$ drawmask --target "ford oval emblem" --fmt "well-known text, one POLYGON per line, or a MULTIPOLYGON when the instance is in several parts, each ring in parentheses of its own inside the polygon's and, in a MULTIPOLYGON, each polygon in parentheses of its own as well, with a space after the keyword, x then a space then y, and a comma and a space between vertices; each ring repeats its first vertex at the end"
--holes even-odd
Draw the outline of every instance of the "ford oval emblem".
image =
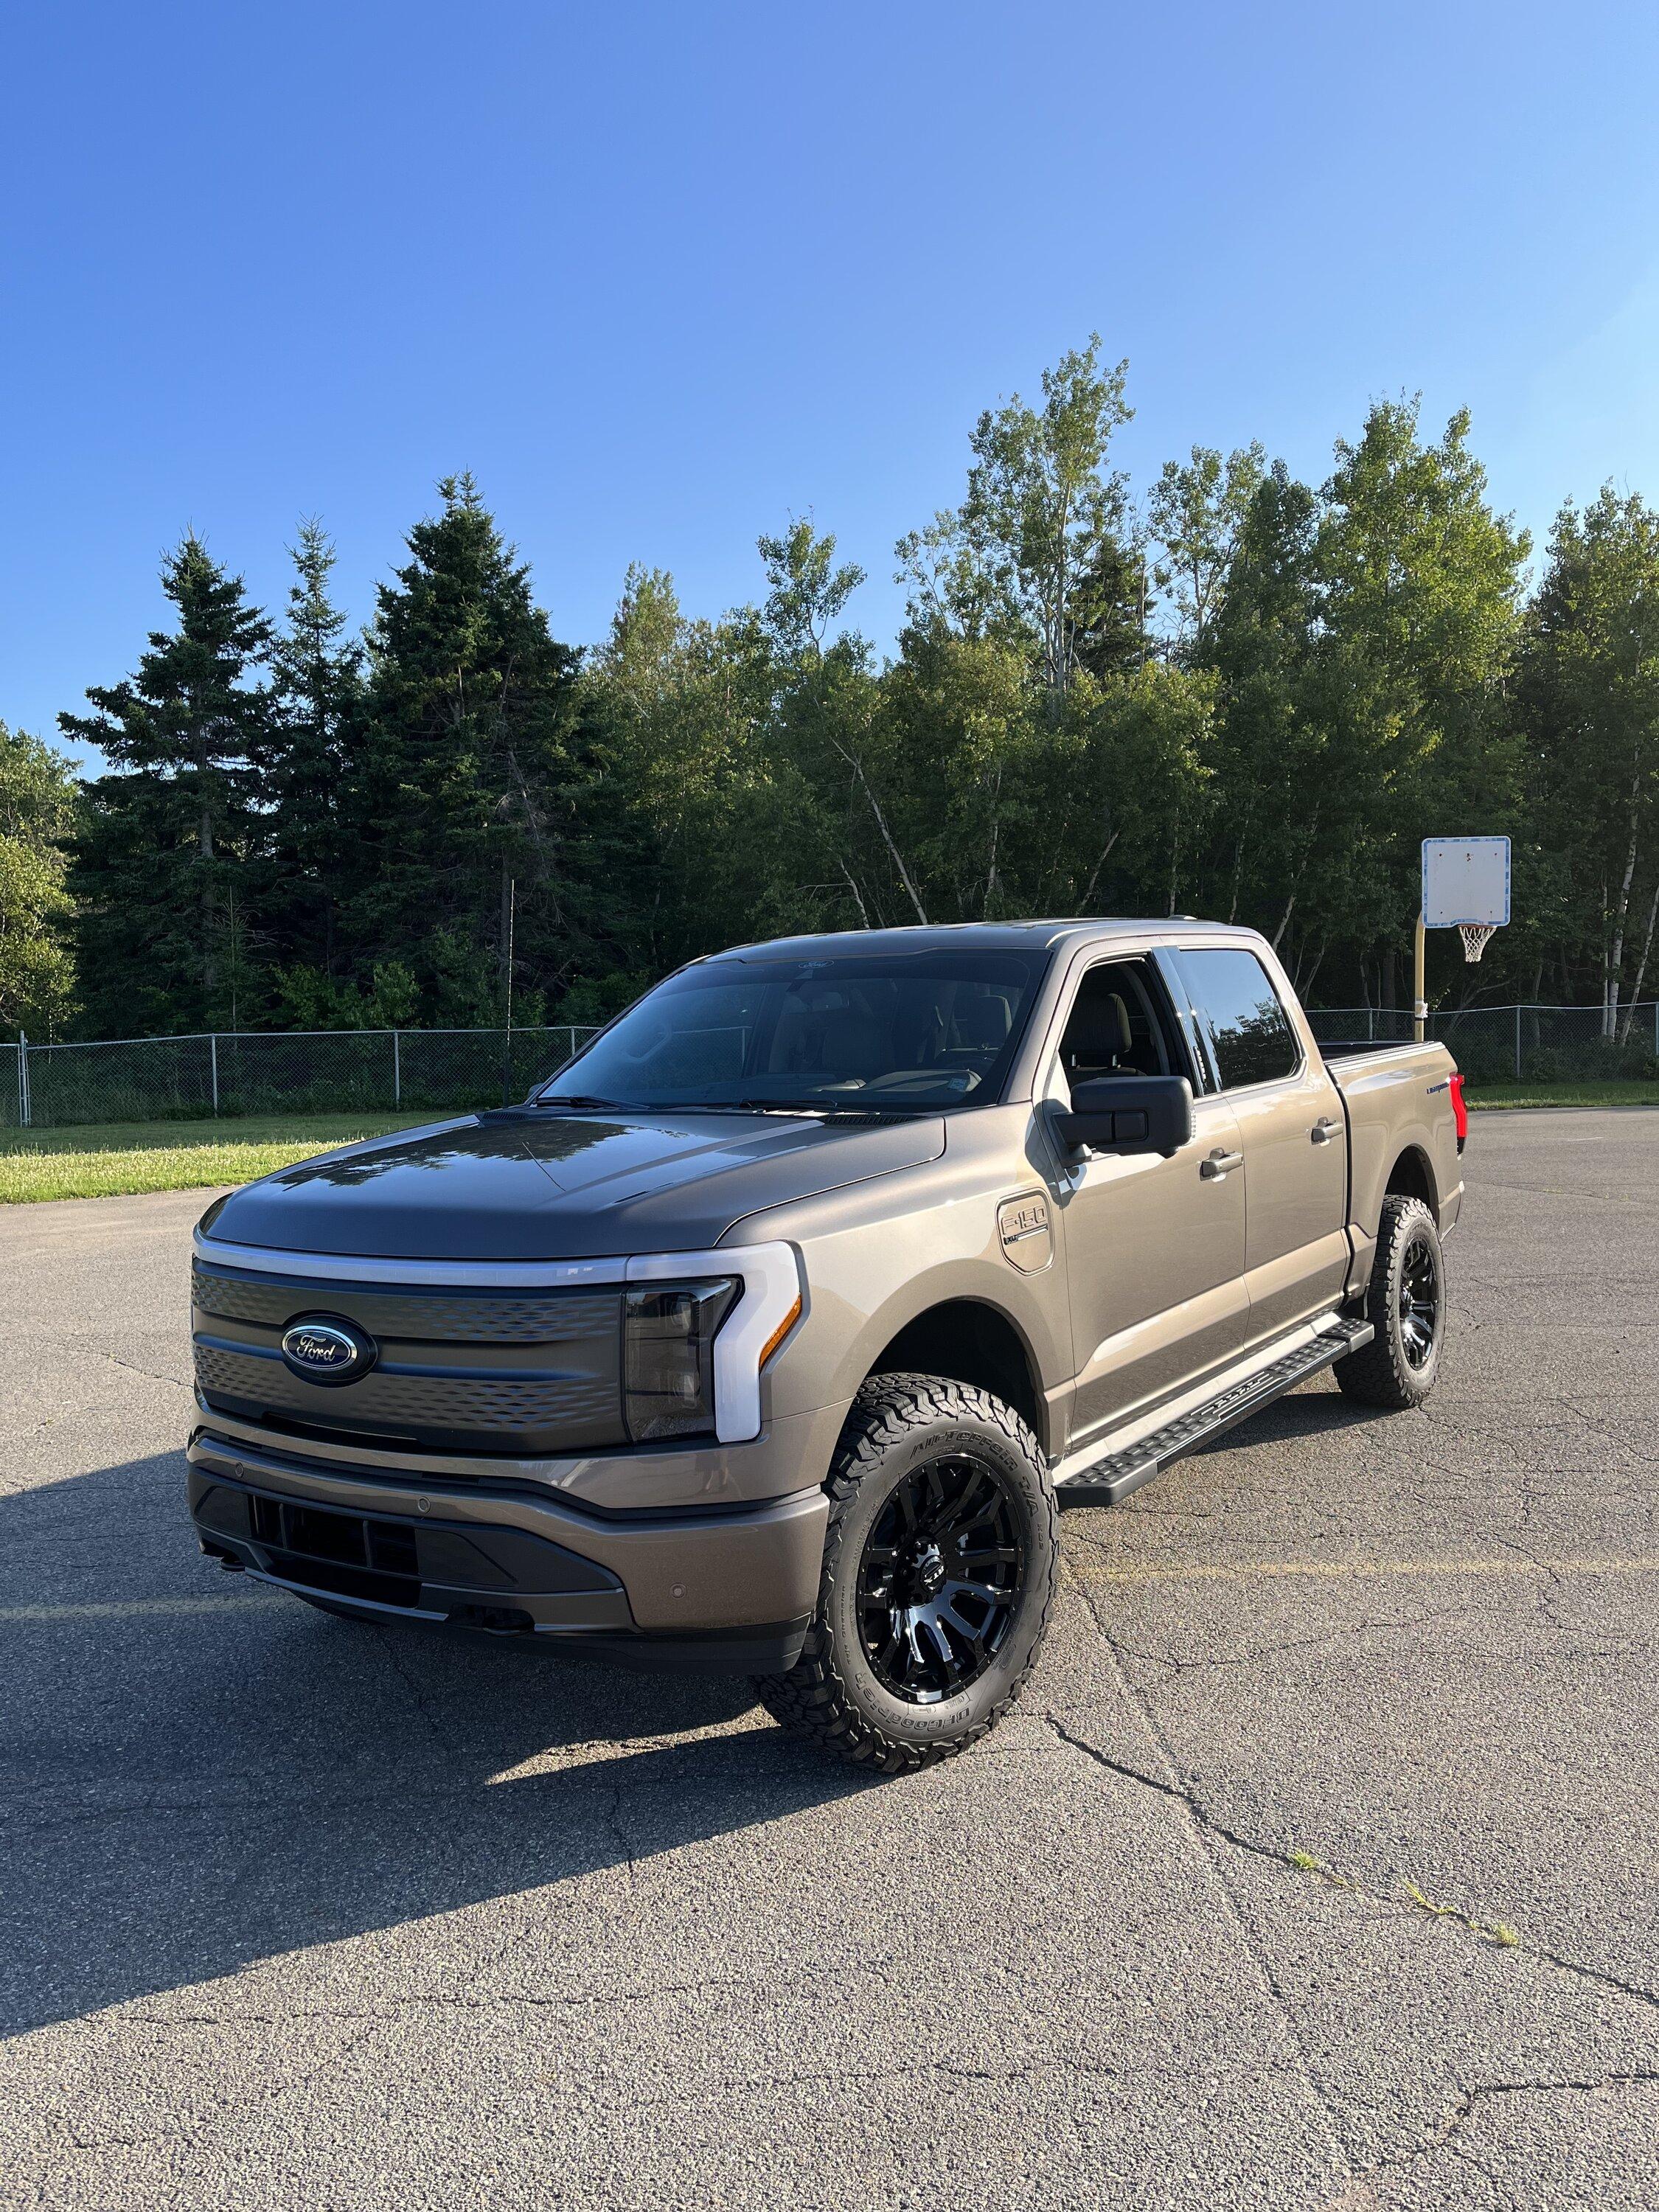
POLYGON ((338 1384, 356 1380, 373 1368, 379 1351, 373 1340, 350 1322, 335 1316, 314 1316, 300 1317, 290 1324, 281 1340, 282 1355, 289 1370, 309 1382, 338 1384))

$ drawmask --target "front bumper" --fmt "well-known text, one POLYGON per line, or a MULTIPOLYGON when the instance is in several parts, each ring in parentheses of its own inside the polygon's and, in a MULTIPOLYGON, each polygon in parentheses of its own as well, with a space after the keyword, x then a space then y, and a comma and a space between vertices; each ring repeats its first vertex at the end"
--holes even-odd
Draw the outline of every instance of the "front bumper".
POLYGON ((822 1489, 802 1490, 761 1505, 603 1516, 580 1511, 526 1487, 463 1483, 298 1458, 201 1428, 188 1444, 190 1507, 204 1549, 226 1565, 362 1614, 493 1633, 527 1648, 585 1653, 638 1665, 708 1673, 779 1672, 793 1664, 817 1600, 829 1501, 822 1489))

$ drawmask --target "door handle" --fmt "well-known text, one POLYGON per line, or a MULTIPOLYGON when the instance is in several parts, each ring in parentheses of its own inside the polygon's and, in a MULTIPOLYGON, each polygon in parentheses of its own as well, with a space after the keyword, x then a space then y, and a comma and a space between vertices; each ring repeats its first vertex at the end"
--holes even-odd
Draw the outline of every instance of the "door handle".
POLYGON ((1202 1178, 1209 1180, 1221 1180, 1231 1170, 1243 1165, 1244 1154, 1241 1152, 1229 1152, 1218 1147, 1200 1163, 1200 1172, 1202 1178))
POLYGON ((1342 1123, 1322 1116, 1312 1127, 1310 1133, 1312 1142, 1318 1144, 1328 1143, 1343 1133, 1342 1123))

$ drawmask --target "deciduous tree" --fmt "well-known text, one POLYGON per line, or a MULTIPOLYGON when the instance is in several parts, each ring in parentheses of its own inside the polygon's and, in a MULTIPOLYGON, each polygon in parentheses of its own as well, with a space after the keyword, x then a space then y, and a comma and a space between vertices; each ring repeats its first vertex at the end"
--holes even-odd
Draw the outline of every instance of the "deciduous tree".
POLYGON ((71 764, 38 739, 0 723, 0 1030, 49 1038, 61 1028, 74 1000, 74 965, 66 931, 70 908, 66 886, 67 852, 75 816, 75 782, 71 764))

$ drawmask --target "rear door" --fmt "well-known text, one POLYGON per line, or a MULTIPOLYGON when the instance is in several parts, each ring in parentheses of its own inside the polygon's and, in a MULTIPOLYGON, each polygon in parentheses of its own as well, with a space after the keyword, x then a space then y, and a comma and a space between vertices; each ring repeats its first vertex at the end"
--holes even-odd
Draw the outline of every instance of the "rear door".
POLYGON ((1229 1103, 1206 1092, 1203 1066, 1194 1058, 1166 987, 1150 956, 1097 959, 1076 978, 1040 1096, 1068 1108, 1073 1082, 1139 1073, 1184 1073, 1195 1089, 1193 1140, 1173 1156, 1090 1154, 1060 1159, 1053 1185, 1061 1222, 1078 1371, 1071 1430, 1072 1445, 1237 1356, 1244 1341, 1249 1305, 1244 1286, 1246 1184, 1236 1117, 1229 1103))
POLYGON ((1346 1121, 1341 1100, 1316 1049, 1305 1039, 1279 986, 1255 951, 1237 944, 1178 951, 1172 963, 1185 981, 1212 1081, 1234 1113, 1245 1161, 1247 1198, 1245 1279, 1249 1298, 1248 1342, 1253 1346, 1332 1308, 1343 1294, 1348 1267, 1346 1121))

